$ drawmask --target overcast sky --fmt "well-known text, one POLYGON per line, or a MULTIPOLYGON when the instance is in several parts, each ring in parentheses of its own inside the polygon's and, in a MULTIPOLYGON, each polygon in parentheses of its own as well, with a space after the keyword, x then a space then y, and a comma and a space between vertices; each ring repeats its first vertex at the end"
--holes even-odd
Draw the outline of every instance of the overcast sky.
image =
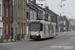
MULTIPOLYGON (((62 6, 62 8, 60 7, 61 3, 61 0, 46 0, 47 4, 47 7, 48 5, 50 9, 59 15, 61 15, 59 14, 67 16, 67 18, 75 18, 75 0, 70 0, 62 1, 63 8, 62 6), (64 7, 64 5, 65 5, 65 6, 64 7)), ((36 0, 38 1, 36 1, 38 5, 39 4, 41 3, 44 4, 45 7, 45 2, 43 1, 36 0)))

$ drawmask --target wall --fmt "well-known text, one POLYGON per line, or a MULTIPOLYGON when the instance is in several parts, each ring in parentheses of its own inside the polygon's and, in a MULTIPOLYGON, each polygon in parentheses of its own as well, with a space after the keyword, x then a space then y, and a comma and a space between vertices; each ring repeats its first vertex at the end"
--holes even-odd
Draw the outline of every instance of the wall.
POLYGON ((1 13, 0 20, 2 20, 2 7, 3 3, 2 5, 2 0, 0 0, 1 8, 1 13))
MULTIPOLYGON (((2 7, 3 3, 2 0, 0 0, 1 8, 1 12, 0 19, 0 23, 2 20, 2 7)), ((1 25, 2 27, 4 26, 2 25, 1 25)))
POLYGON ((4 12, 3 20, 4 22, 4 38, 8 37, 6 36, 6 31, 8 31, 8 35, 9 39, 10 37, 10 11, 9 0, 3 0, 4 12), (6 7, 8 7, 8 17, 6 17, 6 12, 7 14, 6 10, 6 7), (8 24, 8 30, 6 28, 6 24, 8 24))
POLYGON ((38 17, 39 19, 43 19, 43 12, 40 10, 38 10, 38 17))
POLYGON ((0 7, 1 12, 0 13, 1 13, 0 18, 0 38, 2 38, 3 34, 2 33, 3 29, 2 31, 3 27, 2 16, 2 7, 3 3, 2 0, 0 0, 1 8, 0 7))
POLYGON ((36 20, 37 18, 37 14, 35 10, 30 9, 30 20, 36 20))
MULTIPOLYGON (((20 35, 19 37, 22 38, 26 35, 26 28, 27 24, 26 21, 27 23, 26 10, 26 0, 14 0, 13 15, 13 20, 17 20, 15 21, 19 24, 18 25, 16 28, 16 34, 17 36, 20 35)), ((14 36, 14 32, 13 30, 13 34, 14 36)))

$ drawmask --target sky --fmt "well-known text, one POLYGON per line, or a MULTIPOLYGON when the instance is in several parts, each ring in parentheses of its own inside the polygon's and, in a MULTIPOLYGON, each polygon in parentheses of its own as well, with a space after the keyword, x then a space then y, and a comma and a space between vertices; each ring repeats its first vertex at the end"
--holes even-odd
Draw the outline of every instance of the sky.
POLYGON ((41 1, 37 0, 36 3, 39 4, 43 4, 45 6, 49 6, 49 9, 56 13, 56 14, 60 15, 60 13, 63 17, 64 15, 68 18, 70 18, 75 19, 75 0, 70 0, 62 1, 62 8, 60 7, 61 3, 61 0, 45 0, 47 1, 45 2, 45 1, 41 1), (48 4, 44 4, 46 3, 47 3, 48 4), (64 7, 64 5, 65 5, 65 6, 64 7))

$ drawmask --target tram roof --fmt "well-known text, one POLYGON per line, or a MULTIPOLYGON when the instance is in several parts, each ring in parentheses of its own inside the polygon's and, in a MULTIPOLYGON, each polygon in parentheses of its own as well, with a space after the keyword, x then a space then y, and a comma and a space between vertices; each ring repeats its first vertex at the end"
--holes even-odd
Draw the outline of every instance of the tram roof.
POLYGON ((42 22, 48 24, 56 25, 56 23, 55 22, 51 22, 50 24, 50 21, 40 20, 30 20, 30 22, 33 21, 37 21, 42 22))

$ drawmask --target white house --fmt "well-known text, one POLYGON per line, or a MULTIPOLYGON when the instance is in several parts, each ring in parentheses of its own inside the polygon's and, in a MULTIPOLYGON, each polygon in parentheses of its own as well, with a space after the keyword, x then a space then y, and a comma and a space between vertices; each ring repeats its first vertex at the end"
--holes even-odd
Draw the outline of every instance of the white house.
POLYGON ((2 7, 3 3, 2 5, 3 1, 2 3, 3 0, 0 0, 0 40, 2 36, 2 33, 3 26, 2 15, 2 7))

